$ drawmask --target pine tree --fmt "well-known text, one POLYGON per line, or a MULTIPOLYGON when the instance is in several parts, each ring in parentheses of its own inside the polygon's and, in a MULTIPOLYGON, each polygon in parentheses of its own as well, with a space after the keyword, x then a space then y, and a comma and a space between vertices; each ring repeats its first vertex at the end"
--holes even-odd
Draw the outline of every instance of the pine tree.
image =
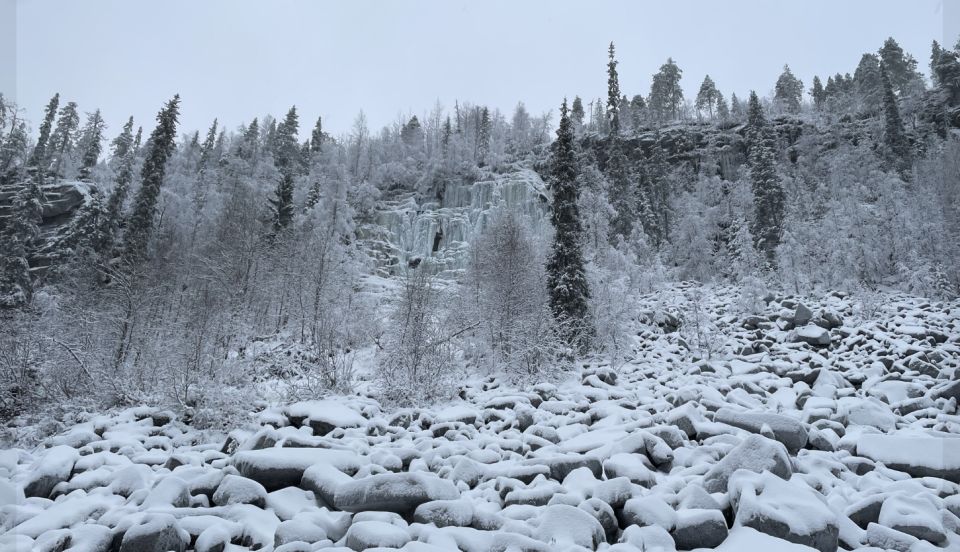
POLYGON ((917 71, 917 61, 910 55, 905 53, 896 41, 890 36, 878 52, 881 61, 891 85, 896 93, 902 96, 909 92, 913 85, 919 81, 920 77, 917 71))
POLYGON ((273 232, 278 233, 284 230, 292 222, 294 211, 293 201, 294 181, 300 165, 299 160, 300 153, 297 138, 299 126, 295 105, 288 112, 283 122, 277 126, 274 135, 274 161, 280 175, 275 192, 275 196, 269 200, 272 207, 273 217, 273 232))
POLYGON ((576 145, 565 99, 561 107, 561 115, 556 141, 554 142, 550 169, 550 183, 553 193, 553 201, 551 219, 555 229, 553 248, 547 263, 548 283, 551 310, 561 326, 562 338, 572 347, 582 350, 588 346, 591 334, 588 313, 589 292, 580 243, 582 230, 578 210, 578 175, 576 145))
POLYGON ((754 218, 751 230, 755 240, 757 249, 765 254, 768 262, 773 263, 782 231, 784 213, 785 197, 776 169, 774 133, 766 121, 759 100, 755 92, 751 92, 748 109, 752 138, 750 146, 751 165, 750 170, 752 186, 754 210, 754 218))
POLYGON ((714 107, 716 104, 719 93, 714 82, 709 75, 706 75, 701 85, 695 101, 695 107, 699 113, 705 110, 707 110, 711 119, 714 117, 714 107))
POLYGON ((618 75, 616 67, 618 63, 615 58, 615 47, 612 41, 609 46, 607 71, 608 73, 608 95, 606 116, 610 135, 618 135, 620 132, 620 91, 618 80, 618 75))
POLYGON ((819 76, 815 76, 813 80, 813 85, 810 93, 814 103, 815 108, 819 111, 824 107, 826 101, 827 95, 819 76))
POLYGON ((146 156, 141 173, 141 186, 135 199, 133 210, 127 224, 124 240, 124 260, 131 265, 137 264, 146 257, 149 240, 152 232, 156 207, 164 177, 167 162, 174 150, 179 110, 179 95, 175 95, 157 115, 157 125, 149 137, 146 156))
POLYGON ((81 165, 79 171, 79 179, 83 181, 89 181, 91 172, 98 162, 102 149, 103 132, 105 127, 99 108, 89 117, 84 129, 81 141, 82 147, 82 152, 81 165))
POLYGON ((775 88, 775 101, 785 110, 790 113, 799 113, 801 106, 803 87, 802 82, 794 76, 788 65, 784 65, 784 69, 777 81, 775 88))
POLYGON ((42 174, 42 169, 46 168, 47 151, 48 143, 53 124, 58 110, 60 96, 57 92, 51 99, 46 108, 44 118, 39 129, 38 139, 28 163, 30 166, 38 169, 38 174, 42 174))
POLYGON ((100 226, 97 233, 97 238, 92 245, 95 251, 109 254, 113 247, 115 237, 119 227, 125 202, 134 173, 134 167, 141 138, 141 128, 134 137, 132 133, 133 120, 131 116, 119 136, 113 142, 114 148, 111 161, 116 163, 117 171, 114 187, 108 197, 107 203, 103 210, 104 214, 99 220, 100 226))
POLYGON ((657 121, 662 121, 674 120, 678 118, 683 100, 683 91, 679 84, 682 76, 682 71, 672 59, 668 57, 667 61, 653 77, 648 103, 648 107, 657 121))
POLYGON ((218 127, 218 120, 215 118, 208 130, 203 143, 200 147, 200 155, 198 163, 198 171, 204 171, 211 162, 214 154, 216 144, 218 127))
POLYGON ((909 143, 905 134, 895 94, 893 90, 893 85, 889 78, 885 65, 881 64, 881 79, 884 92, 884 113, 885 117, 884 136, 884 143, 889 154, 889 162, 904 174, 910 163, 910 154, 909 143))

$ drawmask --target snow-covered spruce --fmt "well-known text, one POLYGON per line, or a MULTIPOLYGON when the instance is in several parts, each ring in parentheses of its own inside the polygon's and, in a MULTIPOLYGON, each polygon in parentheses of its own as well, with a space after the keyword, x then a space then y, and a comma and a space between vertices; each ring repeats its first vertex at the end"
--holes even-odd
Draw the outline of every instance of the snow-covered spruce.
POLYGON ((737 288, 710 288, 699 305, 721 345, 707 360, 675 325, 661 293, 640 299, 648 321, 638 327, 634 358, 621 367, 583 362, 575 379, 517 389, 495 377, 465 382, 458 402, 417 409, 389 410, 368 396, 343 396, 271 407, 252 413, 254 423, 219 437, 195 430, 168 411, 140 407, 89 417, 36 448, 0 450, 0 550, 182 551, 400 549, 410 551, 691 550, 835 551, 839 549, 960 550, 960 383, 960 305, 887 294, 876 316, 866 320, 851 298, 839 293, 813 298, 772 297, 756 314, 736 314, 737 288))

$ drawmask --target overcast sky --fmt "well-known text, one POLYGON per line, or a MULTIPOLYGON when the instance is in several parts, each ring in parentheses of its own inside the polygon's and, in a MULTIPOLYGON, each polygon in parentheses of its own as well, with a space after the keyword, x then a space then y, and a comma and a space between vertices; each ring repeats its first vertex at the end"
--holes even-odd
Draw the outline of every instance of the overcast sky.
MULTIPOLYGON (((204 129, 216 116, 230 128, 267 113, 281 115, 296 103, 305 137, 319 114, 332 134, 348 131, 357 113, 363 108, 374 131, 403 114, 424 114, 438 101, 450 108, 456 99, 502 109, 508 116, 520 100, 535 114, 556 108, 563 96, 605 96, 607 43, 616 42, 621 89, 626 94, 648 93, 652 73, 670 56, 681 66, 686 97, 692 98, 707 72, 728 98, 733 91, 743 98, 751 88, 767 95, 786 62, 809 88, 813 76, 853 71, 863 52, 876 50, 889 35, 919 60, 921 70, 927 74, 931 40, 945 38, 944 10, 950 15, 953 0, 800 0, 789 2, 750 0, 717 1, 588 1, 452 0, 316 2, 223 0, 211 1, 0 0, 16 13, 15 97, 36 127, 44 105, 55 91, 78 103, 82 112, 102 108, 113 135, 130 114, 149 130, 160 105, 175 93, 182 95, 182 130, 204 129)), ((4 55, 5 73, 10 74, 10 55, 4 55)))

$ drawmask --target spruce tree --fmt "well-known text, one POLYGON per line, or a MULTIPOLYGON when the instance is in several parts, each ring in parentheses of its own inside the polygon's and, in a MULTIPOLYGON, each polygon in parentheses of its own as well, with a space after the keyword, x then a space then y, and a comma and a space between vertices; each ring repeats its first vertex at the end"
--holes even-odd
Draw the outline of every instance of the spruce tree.
POLYGON ((727 121, 730 116, 730 112, 725 99, 722 93, 718 89, 717 94, 716 101, 717 117, 722 121, 727 121))
POLYGON ((619 236, 625 239, 631 235, 637 215, 637 191, 632 183, 630 162, 625 154, 623 142, 612 135, 608 148, 607 158, 604 168, 604 172, 609 184, 608 196, 616 214, 610 222, 610 239, 612 244, 616 244, 619 236))
POLYGON ((607 70, 608 74, 608 95, 606 116, 610 135, 618 135, 620 132, 620 90, 618 80, 618 75, 616 67, 618 63, 615 58, 615 47, 612 41, 609 46, 607 70))
POLYGON ((148 140, 147 150, 141 174, 141 186, 135 199, 133 210, 127 224, 124 239, 124 260, 131 265, 136 265, 146 257, 148 244, 153 228, 156 207, 164 177, 167 161, 174 151, 179 111, 179 95, 175 95, 157 115, 157 123, 148 140))
POLYGON ((489 161, 490 145, 492 125, 488 108, 485 106, 480 110, 479 117, 479 121, 477 129, 477 162, 478 166, 483 167, 489 161))
POLYGON ((917 61, 910 55, 905 53, 896 40, 890 37, 884 43, 878 52, 882 64, 887 74, 888 79, 895 92, 901 96, 909 92, 913 84, 918 82, 920 77, 917 71, 917 61))
POLYGON ((56 127, 51 137, 48 155, 49 161, 49 171, 55 177, 62 177, 63 163, 75 146, 75 133, 79 125, 79 116, 76 102, 68 102, 60 111, 56 127))
POLYGON ((906 137, 896 98, 893 89, 893 85, 889 78, 885 65, 881 64, 881 79, 884 92, 884 114, 885 118, 884 135, 884 143, 888 152, 890 163, 903 174, 910 165, 910 154, 909 143, 906 137))
POLYGON ((274 161, 280 175, 275 192, 275 197, 269 199, 272 208, 273 216, 273 231, 277 233, 283 231, 292 222, 294 211, 293 201, 294 181, 300 166, 299 158, 300 154, 297 136, 299 125, 295 105, 288 112, 283 122, 277 126, 274 135, 274 161))
POLYGON ((731 116, 735 119, 740 121, 743 117, 743 107, 741 103, 736 94, 737 93, 732 93, 731 98, 731 104, 730 108, 731 116))
POLYGON ((769 263, 773 263, 781 235, 784 214, 785 196, 776 169, 774 133, 765 120, 762 107, 755 92, 751 92, 748 109, 751 138, 749 155, 751 161, 750 170, 754 209, 754 218, 751 230, 755 240, 757 249, 765 255, 769 263))
POLYGON ((938 68, 943 51, 937 40, 933 40, 932 44, 930 60, 930 65, 929 63, 931 79, 935 87, 939 85, 938 68))
POLYGON ((108 197, 107 203, 104 209, 104 215, 99 219, 100 227, 97 233, 98 238, 92 245, 97 252, 109 254, 113 247, 116 234, 122 217, 122 213, 130 185, 133 179, 135 161, 141 138, 141 134, 139 129, 135 137, 132 135, 133 119, 131 116, 119 136, 113 142, 114 148, 111 161, 116 163, 117 171, 114 187, 108 197))
MULTIPOLYGON (((58 110, 60 96, 57 92, 51 99, 45 109, 45 113, 43 121, 40 125, 38 139, 30 158, 28 165, 37 169, 46 168, 47 148, 53 124, 58 110)), ((39 169, 38 174, 43 173, 39 169)))
POLYGON ((84 129, 81 141, 82 149, 81 165, 79 171, 79 179, 83 181, 89 181, 91 172, 98 162, 102 149, 103 132, 105 125, 99 109, 89 116, 89 117, 84 129))
POLYGON ((322 151, 322 147, 326 139, 326 135, 323 130, 322 121, 322 117, 318 117, 314 128, 311 135, 310 148, 312 153, 316 153, 322 151))
POLYGON ((632 124, 635 133, 640 127, 641 129, 643 123, 646 119, 646 103, 642 95, 638 94, 633 96, 630 106, 631 110, 632 124))
POLYGON ((575 96, 572 105, 570 115, 575 133, 583 131, 585 113, 582 101, 579 96, 575 96))
POLYGON ((551 311, 560 324, 562 338, 575 349, 584 350, 589 344, 589 339, 592 333, 588 315, 589 292, 580 243, 582 230, 578 210, 578 172, 575 139, 565 99, 561 107, 561 116, 556 140, 553 145, 552 157, 550 165, 550 183, 553 193, 553 199, 551 219, 555 229, 553 246, 547 263, 548 283, 551 311))

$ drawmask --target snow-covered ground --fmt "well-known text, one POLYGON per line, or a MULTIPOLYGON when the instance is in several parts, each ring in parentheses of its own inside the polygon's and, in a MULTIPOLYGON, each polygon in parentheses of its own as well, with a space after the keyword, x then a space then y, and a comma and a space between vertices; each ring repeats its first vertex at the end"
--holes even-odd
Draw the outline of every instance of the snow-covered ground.
POLYGON ((887 293, 865 302, 837 293, 805 298, 775 297, 753 315, 741 311, 739 290, 714 287, 690 304, 690 289, 678 288, 641 299, 649 322, 638 327, 635 354, 622 366, 587 360, 565 382, 517 388, 494 376, 465 382, 458 401, 429 408, 394 410, 360 395, 269 407, 251 414, 251 423, 217 439, 184 424, 172 413, 144 407, 91 416, 34 449, 0 450, 0 550, 92 551, 394 549, 421 551, 691 550, 764 551, 856 549, 960 550, 960 302, 942 303, 887 293))

